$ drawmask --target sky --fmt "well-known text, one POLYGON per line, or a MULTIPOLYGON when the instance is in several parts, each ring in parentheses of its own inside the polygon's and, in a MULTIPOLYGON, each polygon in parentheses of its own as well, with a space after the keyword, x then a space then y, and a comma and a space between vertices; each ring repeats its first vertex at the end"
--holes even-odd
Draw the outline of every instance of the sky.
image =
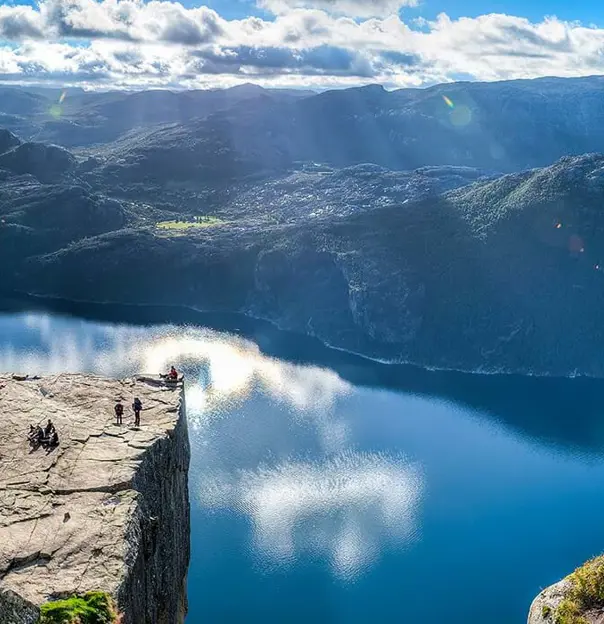
POLYGON ((170 0, 13 0, 0 3, 0 82, 45 85, 60 87, 79 86, 89 89, 216 88, 251 82, 264 86, 324 89, 379 83, 387 88, 420 87, 458 80, 488 81, 547 76, 582 76, 604 73, 604 3, 600 0, 443 0, 220 0, 174 2, 170 0))

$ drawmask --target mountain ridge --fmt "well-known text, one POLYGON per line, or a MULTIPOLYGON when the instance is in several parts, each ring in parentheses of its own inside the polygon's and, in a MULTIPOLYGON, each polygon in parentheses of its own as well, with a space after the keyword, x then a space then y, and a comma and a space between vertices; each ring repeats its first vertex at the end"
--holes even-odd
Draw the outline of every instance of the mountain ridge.
MULTIPOLYGON (((27 140, 38 140, 76 149, 113 142, 136 130, 177 122, 183 131, 217 137, 222 145, 247 144, 255 140, 255 129, 261 128, 278 153, 293 161, 308 160, 340 167, 370 162, 394 169, 415 169, 423 166, 458 165, 508 172, 548 165, 563 156, 604 150, 604 79, 600 76, 581 78, 548 78, 484 83, 466 82, 437 85, 424 89, 403 89, 388 91, 378 85, 320 92, 295 92, 244 85, 224 90, 121 92, 77 92, 58 97, 55 90, 47 96, 4 86, 0 100, 0 121, 27 140)), ((137 148, 135 131, 132 148, 137 148)))

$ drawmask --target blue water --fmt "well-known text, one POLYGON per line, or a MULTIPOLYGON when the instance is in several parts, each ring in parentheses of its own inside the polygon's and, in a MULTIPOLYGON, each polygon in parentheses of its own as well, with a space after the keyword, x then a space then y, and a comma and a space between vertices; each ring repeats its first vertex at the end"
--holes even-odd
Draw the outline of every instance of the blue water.
POLYGON ((413 624, 523 624, 532 598, 540 590, 604 548, 604 383, 597 381, 474 376, 381 366, 327 350, 318 345, 247 321, 229 320, 220 331, 205 328, 178 313, 120 309, 86 312, 87 319, 44 310, 0 312, 0 370, 39 373, 88 371, 117 376, 161 370, 173 362, 187 373, 187 403, 191 442, 192 557, 189 578, 190 623, 218 622, 341 623, 397 622, 413 624))

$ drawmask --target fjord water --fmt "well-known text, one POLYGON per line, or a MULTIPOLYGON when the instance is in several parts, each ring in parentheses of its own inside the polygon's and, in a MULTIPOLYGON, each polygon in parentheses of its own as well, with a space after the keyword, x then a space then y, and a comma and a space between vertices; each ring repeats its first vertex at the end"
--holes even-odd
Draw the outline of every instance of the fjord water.
POLYGON ((108 308, 79 317, 40 310, 11 310, 0 314, 0 370, 45 374, 76 370, 114 376, 160 371, 173 362, 186 372, 188 413, 192 453, 190 484, 192 515, 192 557, 189 575, 189 622, 304 622, 339 623, 398 622, 413 624, 511 624, 523 622, 535 593, 604 548, 604 382, 591 380, 545 380, 508 376, 476 376, 383 366, 339 354, 248 321, 232 321, 230 331, 217 331, 193 324, 160 322, 144 309, 108 308))

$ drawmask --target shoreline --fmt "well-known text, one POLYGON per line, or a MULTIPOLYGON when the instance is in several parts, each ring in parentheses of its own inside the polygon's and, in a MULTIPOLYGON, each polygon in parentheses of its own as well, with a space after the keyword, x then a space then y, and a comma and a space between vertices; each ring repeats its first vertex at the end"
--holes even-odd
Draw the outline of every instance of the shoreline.
MULTIPOLYGON (((302 356, 297 362, 313 362, 317 360, 317 351, 321 354, 320 360, 333 361, 336 367, 339 361, 403 370, 407 372, 417 372, 453 375, 516 378, 532 378, 542 380, 563 380, 580 379, 604 382, 604 377, 576 372, 566 375, 539 373, 529 371, 477 370, 423 365, 407 361, 392 361, 373 357, 330 344, 312 335, 281 328, 274 322, 242 312, 207 311, 191 306, 179 304, 172 305, 147 303, 102 302, 72 299, 12 291, 0 290, 0 313, 4 311, 3 305, 10 302, 43 304, 32 311, 51 312, 96 321, 108 321, 131 325, 160 324, 179 324, 169 312, 186 320, 183 324, 198 324, 213 330, 235 334, 255 341, 264 354, 290 361, 287 355, 273 348, 265 350, 258 334, 259 325, 264 333, 286 337, 303 352, 312 351, 313 357, 306 359, 302 356), (123 312, 142 311, 151 313, 152 320, 147 323, 138 318, 127 321, 102 313, 110 310, 123 312)), ((29 310, 21 305, 8 312, 24 312, 29 310)))

